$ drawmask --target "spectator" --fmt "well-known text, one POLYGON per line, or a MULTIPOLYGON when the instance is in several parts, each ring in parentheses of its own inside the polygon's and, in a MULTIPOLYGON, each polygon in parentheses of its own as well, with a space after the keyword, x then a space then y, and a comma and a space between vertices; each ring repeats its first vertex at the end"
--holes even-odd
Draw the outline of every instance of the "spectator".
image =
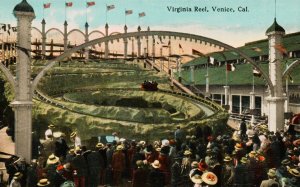
POLYGON ((260 187, 279 187, 279 183, 276 180, 276 172, 275 168, 269 169, 269 172, 267 173, 268 177, 268 180, 263 180, 261 183, 260 187))
POLYGON ((164 175, 159 169, 161 165, 160 164, 158 160, 156 160, 151 164, 152 168, 149 173, 148 178, 148 183, 150 187, 164 187, 165 183, 165 179, 164 175))

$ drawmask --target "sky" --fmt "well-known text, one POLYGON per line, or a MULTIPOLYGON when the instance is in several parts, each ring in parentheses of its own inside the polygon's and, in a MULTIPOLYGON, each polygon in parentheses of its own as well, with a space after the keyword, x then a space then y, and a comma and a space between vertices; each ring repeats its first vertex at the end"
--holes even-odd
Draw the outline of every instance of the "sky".
MULTIPOLYGON (((174 31, 195 34, 215 39, 236 47, 244 45, 247 42, 266 38, 265 33, 267 29, 273 22, 275 15, 275 0, 87 0, 89 2, 95 1, 95 5, 86 9, 86 0, 28 0, 27 1, 34 8, 36 17, 33 22, 33 26, 41 29, 41 22, 44 16, 47 29, 54 27, 62 29, 66 16, 68 23, 70 29, 75 28, 83 30, 87 18, 91 30, 97 29, 104 32, 104 26, 107 21, 110 27, 110 32, 123 32, 123 28, 125 23, 125 9, 133 11, 133 14, 126 16, 126 23, 128 27, 128 32, 136 31, 139 24, 144 31, 149 26, 151 30, 161 30, 174 31), (168 7, 189 7, 193 9, 195 6, 200 7, 207 7, 208 12, 182 12, 180 13, 168 11, 168 7), (214 12, 212 7, 225 8, 223 7, 233 8, 236 12, 214 12), (248 7, 249 12, 239 12, 237 7, 248 7), (116 7, 106 13, 106 5, 113 5, 116 7), (74 6, 65 8, 65 2, 72 2, 74 6), (51 3, 50 8, 44 9, 42 4, 51 3), (146 16, 139 18, 138 13, 145 12, 146 16)), ((300 5, 300 0, 277 0, 276 13, 276 17, 279 24, 284 27, 287 33, 300 32, 300 13, 299 9, 300 5)), ((16 26, 16 19, 12 13, 14 7, 22 0, 0 0, 0 23, 9 23, 16 26)))

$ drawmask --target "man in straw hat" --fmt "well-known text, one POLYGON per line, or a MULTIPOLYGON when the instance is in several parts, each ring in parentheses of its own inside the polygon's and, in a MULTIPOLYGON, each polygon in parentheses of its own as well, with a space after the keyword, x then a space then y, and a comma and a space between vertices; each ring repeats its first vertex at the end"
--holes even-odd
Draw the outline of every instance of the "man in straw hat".
POLYGON ((15 173, 11 182, 9 186, 10 187, 21 187, 21 182, 20 181, 23 175, 22 173, 18 172, 16 173, 15 173))
POLYGON ((122 173, 125 169, 125 165, 126 161, 125 158, 125 154, 121 151, 125 148, 121 145, 119 145, 116 147, 116 151, 113 153, 112 160, 113 177, 114 185, 119 186, 117 185, 121 185, 121 181, 122 173))
POLYGON ((100 180, 100 175, 99 175, 101 170, 104 170, 104 160, 102 156, 98 150, 103 148, 105 146, 101 143, 97 143, 95 147, 95 150, 88 154, 87 157, 87 162, 89 173, 89 182, 88 180, 89 185, 87 186, 92 187, 98 187, 100 180))
POLYGON ((136 163, 137 167, 138 168, 133 171, 132 182, 132 187, 138 187, 145 186, 145 181, 147 181, 148 172, 147 169, 144 168, 144 164, 142 160, 137 160, 136 163))
POLYGON ((271 168, 270 170, 269 168, 268 174, 267 172, 268 178, 267 180, 263 180, 261 183, 260 187, 279 187, 279 183, 276 180, 276 170, 275 168, 271 168))
POLYGON ((164 187, 165 183, 165 178, 164 174, 159 170, 160 166, 161 166, 159 161, 157 160, 155 160, 151 165, 152 167, 149 173, 148 178, 148 183, 150 187, 164 187))
POLYGON ((48 158, 46 164, 46 168, 48 180, 50 181, 52 185, 57 185, 60 181, 57 180, 58 178, 56 170, 58 165, 60 164, 60 161, 58 157, 57 157, 53 154, 51 154, 48 158))
POLYGON ((86 161, 86 159, 81 155, 81 151, 79 147, 76 147, 75 150, 75 156, 71 162, 71 167, 72 167, 74 171, 73 174, 75 186, 85 187, 86 179, 86 178, 88 175, 88 167, 86 161))
POLYGON ((70 139, 73 143, 74 141, 74 147, 81 147, 82 143, 81 145, 81 140, 76 131, 75 131, 70 134, 70 139))
POLYGON ((172 187, 178 187, 180 185, 181 181, 181 160, 182 158, 178 156, 174 157, 174 162, 171 167, 171 183, 172 187))
POLYGON ((222 181, 222 186, 224 187, 228 187, 232 186, 234 174, 234 170, 232 158, 229 156, 225 156, 224 160, 223 158, 224 164, 224 165, 222 169, 223 177, 221 183, 222 181))
POLYGON ((48 128, 45 132, 45 138, 46 140, 49 139, 49 135, 51 135, 52 138, 53 136, 53 131, 55 127, 53 124, 49 124, 51 125, 48 125, 48 128))
POLYGON ((47 179, 46 178, 39 180, 39 182, 37 184, 38 187, 50 187, 50 181, 47 179))

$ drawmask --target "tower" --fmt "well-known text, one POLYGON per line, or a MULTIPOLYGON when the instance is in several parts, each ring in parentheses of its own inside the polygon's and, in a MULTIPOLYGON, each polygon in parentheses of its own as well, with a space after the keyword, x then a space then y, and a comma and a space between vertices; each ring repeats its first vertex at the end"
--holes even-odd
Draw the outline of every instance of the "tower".
POLYGON ((27 162, 31 161, 32 139, 32 91, 30 59, 30 52, 26 50, 31 48, 31 28, 32 20, 36 17, 33 8, 28 4, 26 0, 21 0, 23 1, 14 7, 13 13, 17 20, 17 31, 18 29, 17 38, 17 45, 24 50, 17 49, 17 60, 16 83, 16 87, 15 100, 11 104, 15 112, 15 153, 16 155, 24 157, 27 162))
POLYGON ((269 46, 269 76, 272 83, 274 87, 274 94, 267 97, 268 105, 268 122, 269 130, 274 132, 279 129, 283 129, 284 123, 284 103, 286 99, 283 94, 282 73, 282 63, 283 55, 279 48, 282 48, 282 38, 285 34, 284 28, 280 26, 277 22, 275 17, 273 24, 267 29, 266 34, 268 36, 269 46))

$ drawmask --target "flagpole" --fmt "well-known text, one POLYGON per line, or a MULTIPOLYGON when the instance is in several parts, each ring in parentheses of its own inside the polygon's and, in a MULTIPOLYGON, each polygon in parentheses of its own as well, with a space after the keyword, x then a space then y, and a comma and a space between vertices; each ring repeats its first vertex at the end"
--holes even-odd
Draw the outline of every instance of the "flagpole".
POLYGON ((45 10, 44 5, 45 4, 43 0, 43 20, 44 18, 44 8, 45 10))
POLYGON ((225 61, 226 71, 226 81, 225 85, 228 86, 228 74, 227 65, 227 61, 225 61))
POLYGON ((107 3, 105 9, 106 7, 106 24, 107 22, 107 11, 108 13, 107 8, 107 3))
POLYGON ((125 12, 125 26, 126 24, 126 7, 125 10, 124 14, 125 12))
POLYGON ((66 15, 66 0, 65 1, 65 22, 67 20, 66 15))
POLYGON ((87 15, 87 8, 88 10, 87 0, 86 1, 86 24, 87 22, 87 18, 88 20, 87 15))

